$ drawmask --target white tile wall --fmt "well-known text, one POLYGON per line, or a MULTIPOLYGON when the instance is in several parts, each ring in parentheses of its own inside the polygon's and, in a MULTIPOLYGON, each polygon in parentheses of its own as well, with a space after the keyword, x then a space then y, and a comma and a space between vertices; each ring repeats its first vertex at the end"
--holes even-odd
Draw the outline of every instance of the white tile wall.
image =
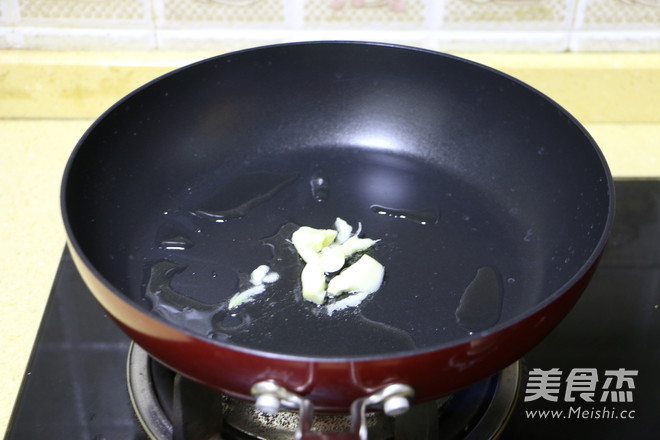
POLYGON ((166 29, 171 28, 196 28, 200 27, 213 28, 221 27, 228 28, 251 26, 260 27, 265 26, 286 28, 285 0, 152 0, 155 13, 155 23, 158 28, 166 29))
POLYGON ((148 28, 152 26, 151 0, 10 0, 10 2, 18 5, 19 23, 29 25, 87 27, 135 27, 148 28))
POLYGON ((0 48, 57 49, 145 49, 226 51, 251 46, 288 41, 324 39, 357 39, 395 42, 443 50, 482 51, 545 51, 660 50, 660 0, 0 0, 0 48))
POLYGON ((17 0, 0 0, 0 26, 3 25, 15 22, 18 15, 18 11, 17 0))
POLYGON ((660 0, 584 0, 579 3, 575 16, 575 37, 571 42, 570 49, 580 51, 612 51, 616 50, 645 51, 660 50, 660 0))
POLYGON ((443 17, 443 24, 449 28, 469 29, 526 30, 569 30, 572 21, 574 8, 574 0, 446 0, 443 17))
POLYGON ((308 28, 353 28, 357 27, 369 29, 376 29, 385 27, 389 29, 416 29, 425 28, 427 12, 427 1, 422 0, 309 0, 301 3, 302 7, 303 24, 308 28))
POLYGON ((660 26, 660 0, 583 0, 579 4, 576 14, 576 29, 608 29, 629 30, 658 29, 660 26))

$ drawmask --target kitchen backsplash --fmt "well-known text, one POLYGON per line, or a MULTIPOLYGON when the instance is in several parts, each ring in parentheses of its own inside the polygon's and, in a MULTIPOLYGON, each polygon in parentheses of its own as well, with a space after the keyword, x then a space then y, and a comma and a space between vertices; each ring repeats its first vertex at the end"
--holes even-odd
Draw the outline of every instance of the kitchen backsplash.
POLYGON ((66 50, 140 49, 223 51, 264 44, 302 40, 372 40, 401 43, 447 51, 660 51, 660 0, 0 0, 0 48, 66 50))

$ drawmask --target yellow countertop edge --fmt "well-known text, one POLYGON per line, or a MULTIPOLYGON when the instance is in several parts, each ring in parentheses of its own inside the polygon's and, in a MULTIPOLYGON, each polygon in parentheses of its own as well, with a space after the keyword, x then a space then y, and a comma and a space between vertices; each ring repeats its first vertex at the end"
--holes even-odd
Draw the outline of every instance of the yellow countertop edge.
MULTIPOLYGON (((176 68, 217 55, 209 52, 63 52, 0 50, 0 118, 95 118, 104 110, 131 91, 149 81, 176 68)), ((660 99, 651 99, 660 95, 660 53, 456 53, 455 55, 495 68, 523 81, 554 99, 582 122, 660 123, 660 99)))
POLYGON ((49 66, 86 65, 109 66, 129 66, 144 67, 148 66, 171 67, 178 67, 217 55, 222 53, 192 51, 188 52, 154 51, 57 51, 0 49, 0 65, 19 65, 28 64, 49 66))
MULTIPOLYGON (((520 66, 537 69, 660 69, 660 52, 596 52, 583 53, 575 52, 553 53, 517 52, 488 53, 472 52, 452 52, 448 54, 489 65, 520 66)), ((224 52, 195 51, 53 51, 1 49, 0 54, 0 64, 11 64, 72 65, 132 66, 150 66, 177 67, 222 54, 224 52)))

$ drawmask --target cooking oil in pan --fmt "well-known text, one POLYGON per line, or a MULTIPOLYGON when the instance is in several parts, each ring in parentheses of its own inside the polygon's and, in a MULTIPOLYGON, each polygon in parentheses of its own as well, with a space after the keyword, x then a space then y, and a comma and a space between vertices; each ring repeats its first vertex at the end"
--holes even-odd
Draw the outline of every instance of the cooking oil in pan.
POLYGON ((239 176, 223 186, 212 200, 206 201, 216 209, 195 209, 193 213, 201 217, 205 217, 218 222, 222 222, 243 217, 255 206, 273 197, 288 184, 297 178, 296 173, 283 174, 263 173, 253 173, 239 176), (250 188, 250 193, 246 196, 245 188, 250 188))
POLYGON ((372 205, 371 210, 375 213, 381 215, 386 215, 391 217, 410 221, 424 225, 437 223, 439 216, 438 208, 431 207, 419 210, 403 209, 390 208, 379 205, 372 205))
POLYGON ((475 277, 466 288, 462 295, 458 306, 455 313, 458 324, 469 332, 475 332, 485 330, 493 326, 499 321, 502 309, 503 292, 501 276, 495 268, 491 267, 482 267, 477 270, 475 277))
POLYGON ((329 180, 325 172, 321 170, 316 170, 312 175, 310 180, 310 184, 311 194, 314 199, 321 202, 328 198, 330 185, 329 180))
MULTIPOLYGON (((277 347, 277 351, 289 353, 335 355, 364 354, 362 344, 366 344, 376 352, 397 351, 410 349, 417 346, 406 331, 372 320, 359 314, 353 314, 351 319, 341 319, 340 327, 334 329, 333 338, 344 343, 332 345, 317 345, 315 351, 300 351, 301 344, 289 336, 299 334, 300 326, 321 327, 332 321, 330 317, 320 309, 312 307, 302 299, 298 282, 300 274, 300 265, 296 251, 290 246, 289 239, 298 226, 290 223, 283 226, 278 233, 263 240, 264 244, 273 247, 273 257, 268 261, 283 279, 283 283, 276 282, 266 288, 262 294, 265 300, 260 303, 244 305, 230 310, 226 301, 215 304, 202 303, 191 299, 172 288, 171 283, 175 276, 188 268, 169 261, 160 261, 152 266, 145 294, 152 304, 152 311, 169 322, 218 341, 229 341, 233 343, 269 351, 277 347), (355 334, 360 335, 360 346, 347 343, 355 334)), ((242 273, 238 291, 245 289, 249 283, 248 276, 242 273)), ((318 341, 319 334, 311 338, 318 341)))
POLYGON ((526 231, 487 194, 444 171, 440 165, 386 151, 343 148, 317 148, 253 160, 241 170, 222 169, 212 176, 200 176, 177 210, 182 231, 171 231, 170 237, 190 237, 190 244, 171 239, 143 259, 156 267, 166 260, 186 269, 167 272, 168 278, 152 270, 149 287, 159 286, 159 293, 147 291, 147 296, 159 315, 203 335, 256 349, 308 355, 339 355, 381 353, 442 344, 489 328, 516 310, 507 310, 508 299, 523 296, 534 276, 521 276, 523 255, 533 243, 511 239, 526 231), (306 225, 318 228, 331 228, 337 216, 356 226, 360 222, 365 235, 380 240, 370 253, 386 267, 383 286, 358 307, 328 316, 320 307, 301 299, 299 282, 302 265, 288 239, 296 226, 306 225), (268 264, 281 278, 248 303, 230 311, 225 307, 230 297, 242 288, 241 273, 248 273, 261 264, 268 264), (500 282, 515 277, 516 283, 500 282))
POLYGON ((211 325, 211 319, 219 310, 218 305, 207 304, 192 300, 180 294, 172 289, 170 284, 171 278, 186 268, 170 261, 162 261, 151 266, 149 279, 145 291, 145 295, 152 303, 152 311, 172 324, 181 325, 193 332, 200 334, 207 334, 211 325))
POLYGON ((184 250, 193 246, 193 241, 181 235, 177 235, 172 237, 163 239, 159 241, 159 248, 166 250, 184 250))
MULTIPOLYGON (((162 250, 178 250, 180 251, 191 248, 194 244, 191 238, 189 238, 190 234, 188 231, 184 231, 185 227, 178 222, 174 221, 166 221, 157 228, 155 236, 155 245, 162 250)), ((165 211, 164 215, 170 215, 170 211, 165 211)))

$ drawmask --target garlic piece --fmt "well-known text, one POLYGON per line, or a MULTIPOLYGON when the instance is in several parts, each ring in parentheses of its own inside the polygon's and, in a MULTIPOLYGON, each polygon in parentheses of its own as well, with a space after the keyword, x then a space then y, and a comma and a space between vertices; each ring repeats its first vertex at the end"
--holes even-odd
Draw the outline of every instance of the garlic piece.
POLYGON ((354 254, 365 250, 374 245, 378 241, 368 238, 359 238, 356 234, 348 239, 341 245, 346 258, 354 254))
POLYGON ((228 309, 231 310, 245 303, 252 301, 254 296, 263 293, 266 289, 263 284, 259 284, 251 287, 243 291, 236 293, 230 300, 228 304, 228 309))
POLYGON ((353 227, 344 220, 337 216, 334 226, 337 231, 337 235, 335 239, 335 243, 341 244, 345 242, 346 240, 350 238, 353 227))
POLYGON ((267 284, 271 284, 274 283, 279 280, 280 276, 277 272, 269 272, 268 274, 263 277, 262 282, 267 284))
POLYGON ((265 265, 260 265, 250 273, 250 282, 254 285, 262 284, 264 279, 270 270, 269 266, 265 265))
POLYGON ((310 248, 300 247, 295 249, 297 250, 299 255, 304 262, 310 264, 308 263, 319 265, 320 263, 320 253, 310 248))
POLYGON ((334 297, 346 292, 360 292, 368 294, 372 293, 378 290, 382 284, 384 276, 384 267, 378 261, 367 255, 363 255, 358 261, 345 269, 339 274, 330 280, 327 287, 327 294, 334 297))
POLYGON ((228 309, 231 310, 245 303, 252 301, 256 295, 263 293, 266 289, 265 283, 271 284, 279 280, 279 273, 271 271, 270 267, 266 265, 260 265, 250 273, 250 283, 252 286, 234 294, 230 299, 228 303, 228 309))
POLYGON ((334 241, 337 234, 337 230, 327 229, 317 229, 306 226, 302 226, 292 234, 291 240, 298 252, 301 253, 300 249, 310 249, 316 252, 320 252, 322 248, 326 247, 334 241))
POLYGON ((339 271, 344 266, 345 260, 344 251, 342 247, 338 245, 332 245, 322 249, 320 253, 320 259, 319 263, 322 269, 326 273, 333 273, 339 271))
POLYGON ((292 234, 291 241, 301 258, 306 264, 301 273, 302 294, 303 298, 319 305, 324 304, 327 296, 337 297, 345 293, 351 294, 327 306, 329 314, 347 307, 355 307, 366 297, 380 288, 384 277, 384 267, 370 256, 363 255, 351 266, 345 267, 347 258, 355 254, 363 252, 379 241, 368 238, 359 238, 362 226, 358 221, 358 229, 353 235, 353 227, 338 216, 334 224, 335 230, 325 229, 317 229, 306 226, 302 226, 292 234))
POLYGON ((317 304, 321 304, 324 302, 326 295, 326 281, 325 274, 320 265, 311 263, 306 264, 301 273, 302 292, 303 298, 317 304))
POLYGON ((347 296, 331 304, 326 307, 329 317, 336 311, 342 310, 351 307, 356 307, 371 293, 363 292, 359 292, 347 296))

